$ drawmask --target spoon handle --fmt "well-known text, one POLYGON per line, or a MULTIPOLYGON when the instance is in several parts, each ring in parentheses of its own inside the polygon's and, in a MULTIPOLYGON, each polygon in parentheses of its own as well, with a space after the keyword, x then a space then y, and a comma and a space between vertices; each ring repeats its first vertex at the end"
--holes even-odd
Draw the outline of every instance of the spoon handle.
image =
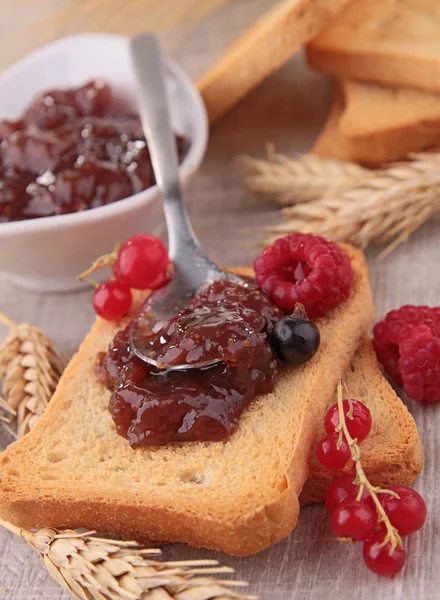
POLYGON ((169 111, 164 80, 163 61, 158 40, 155 35, 147 33, 138 36, 130 40, 130 49, 138 94, 141 122, 147 140, 157 184, 162 194, 163 206, 168 229, 169 249, 170 258, 175 259, 185 252, 189 246, 199 245, 192 228, 182 200, 178 169, 178 163, 175 138, 171 128, 169 111))

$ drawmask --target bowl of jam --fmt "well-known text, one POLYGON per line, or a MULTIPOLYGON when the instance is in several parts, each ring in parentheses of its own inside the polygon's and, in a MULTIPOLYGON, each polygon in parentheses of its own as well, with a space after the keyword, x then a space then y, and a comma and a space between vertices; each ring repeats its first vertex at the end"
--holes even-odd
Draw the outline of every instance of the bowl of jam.
MULTIPOLYGON (((38 50, 18 62, 0 76, 0 270, 22 287, 41 292, 57 292, 75 288, 78 284, 76 278, 96 257, 109 251, 118 242, 135 233, 153 230, 161 210, 148 148, 137 111, 136 93, 127 37, 109 34, 82 34, 61 39, 38 50)), ((165 61, 165 74, 172 124, 175 134, 182 182, 193 174, 202 160, 207 143, 208 127, 203 103, 193 83, 172 61, 165 61)))

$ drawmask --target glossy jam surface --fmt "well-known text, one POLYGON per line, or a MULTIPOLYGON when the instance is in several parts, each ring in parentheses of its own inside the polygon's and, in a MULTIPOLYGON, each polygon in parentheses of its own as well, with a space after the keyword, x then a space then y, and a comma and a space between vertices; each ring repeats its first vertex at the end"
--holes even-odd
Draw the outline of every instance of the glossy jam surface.
POLYGON ((222 362, 207 368, 182 371, 159 370, 144 363, 135 357, 129 347, 127 330, 119 332, 111 344, 100 371, 108 387, 112 392, 109 408, 119 434, 127 438, 133 447, 159 445, 171 442, 196 441, 217 441, 226 438, 235 430, 242 410, 257 396, 272 390, 277 374, 277 364, 266 338, 274 323, 282 316, 278 308, 253 283, 243 285, 221 281, 213 284, 204 292, 195 297, 189 306, 174 320, 169 322, 151 339, 151 343, 161 344, 168 363, 181 364, 189 360, 197 361, 219 358, 222 362))
MULTIPOLYGON (((51 90, 38 94, 18 122, 0 121, 0 222, 13 221, 82 211, 114 202, 154 185, 155 181, 149 153, 138 116, 118 107, 110 86, 97 79, 77 88, 65 90, 51 90)), ((186 149, 186 140, 176 136, 179 158, 183 159, 186 149)))
POLYGON ((154 334, 144 335, 138 346, 142 345, 149 354, 150 349, 161 367, 198 363, 204 363, 216 360, 251 363, 255 348, 261 343, 261 335, 268 322, 271 329, 280 311, 258 287, 250 283, 243 285, 218 280, 205 291, 200 292, 176 318, 167 322, 154 334))

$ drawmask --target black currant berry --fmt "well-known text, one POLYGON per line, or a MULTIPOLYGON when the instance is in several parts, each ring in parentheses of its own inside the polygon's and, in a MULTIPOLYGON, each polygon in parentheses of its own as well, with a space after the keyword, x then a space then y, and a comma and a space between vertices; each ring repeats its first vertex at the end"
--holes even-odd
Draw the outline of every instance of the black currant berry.
POLYGON ((295 316, 291 316, 279 320, 274 326, 270 335, 269 342, 274 349, 278 357, 282 362, 294 365, 300 365, 309 360, 315 354, 319 347, 320 341, 320 333, 318 328, 315 323, 305 318, 299 318, 295 316))

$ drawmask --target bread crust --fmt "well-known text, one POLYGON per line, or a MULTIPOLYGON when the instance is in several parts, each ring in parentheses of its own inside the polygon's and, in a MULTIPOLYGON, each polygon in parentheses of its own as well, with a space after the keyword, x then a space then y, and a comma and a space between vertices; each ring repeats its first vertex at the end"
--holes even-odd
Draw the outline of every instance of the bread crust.
POLYGON ((327 24, 349 0, 286 0, 278 2, 251 25, 227 50, 218 62, 199 80, 198 87, 206 106, 210 123, 215 122, 250 91, 276 70, 327 24))
POLYGON ((371 115, 369 131, 354 135, 345 135, 344 130, 344 118, 346 107, 345 101, 339 81, 334 79, 332 89, 332 104, 324 127, 313 145, 312 152, 320 156, 346 161, 357 162, 365 166, 376 167, 383 163, 405 159, 409 152, 415 152, 434 148, 440 144, 440 121, 433 120, 428 122, 416 118, 410 123, 403 123, 399 126, 386 128, 374 126, 374 110, 371 115))
POLYGON ((403 0, 399 2, 386 2, 382 0, 355 0, 348 4, 340 13, 336 19, 308 44, 307 55, 309 63, 312 67, 343 78, 350 78, 393 86, 406 86, 427 91, 440 92, 440 19, 436 0, 403 0))
POLYGON ((426 93, 407 88, 392 88, 350 80, 342 80, 340 84, 344 98, 344 110, 338 124, 340 132, 348 139, 356 142, 365 140, 378 135, 383 135, 388 144, 403 144, 415 151, 436 143, 440 142, 440 95, 426 93))
MULTIPOLYGON (((372 413, 373 429, 367 439, 360 445, 362 465, 367 476, 374 485, 385 487, 392 485, 407 485, 413 483, 423 468, 423 454, 415 421, 405 405, 382 375, 370 337, 366 336, 346 373, 344 378, 351 395, 367 405, 372 413)), ((311 475, 304 485, 300 498, 301 505, 324 501, 326 491, 329 485, 340 473, 327 470, 319 462, 312 451, 310 465, 311 475)), ((322 421, 317 439, 321 438, 325 433, 322 421)), ((337 401, 335 396, 332 401, 337 401)))
POLYGON ((136 506, 131 502, 115 502, 114 498, 109 501, 77 498, 70 498, 68 503, 60 503, 43 493, 18 499, 13 495, 10 501, 2 494, 1 517, 26 528, 38 528, 43 526, 72 529, 82 528, 102 532, 117 533, 127 539, 139 540, 145 537, 151 540, 165 540, 169 542, 186 542, 192 546, 221 550, 233 555, 246 556, 257 552, 288 535, 296 525, 299 513, 298 494, 287 488, 275 501, 249 515, 245 515, 242 520, 229 523, 212 519, 206 514, 181 514, 166 507, 149 507, 147 512, 144 506, 136 506))
POLYGON ((307 46, 307 60, 310 66, 315 69, 343 79, 357 79, 387 86, 408 87, 429 92, 440 93, 440 56, 434 60, 427 57, 412 56, 408 54, 403 56, 394 56, 369 47, 363 50, 351 50, 320 48, 314 44, 307 46))
POLYGON ((299 494, 309 473, 309 458, 323 411, 332 396, 338 378, 343 374, 371 321, 373 308, 365 260, 362 252, 346 246, 356 273, 350 298, 321 322, 322 340, 321 349, 310 362, 295 370, 288 370, 280 376, 274 393, 257 398, 242 415, 237 432, 225 443, 198 443, 132 450, 126 440, 117 436, 107 410, 108 392, 95 381, 93 358, 114 335, 117 328, 98 319, 66 370, 46 412, 30 434, 13 444, 0 455, 0 516, 24 527, 91 528, 135 538, 146 537, 207 547, 238 555, 246 555, 259 551, 289 534, 296 524, 299 511, 299 494), (207 481, 182 480, 182 472, 197 470, 200 464, 207 481))

